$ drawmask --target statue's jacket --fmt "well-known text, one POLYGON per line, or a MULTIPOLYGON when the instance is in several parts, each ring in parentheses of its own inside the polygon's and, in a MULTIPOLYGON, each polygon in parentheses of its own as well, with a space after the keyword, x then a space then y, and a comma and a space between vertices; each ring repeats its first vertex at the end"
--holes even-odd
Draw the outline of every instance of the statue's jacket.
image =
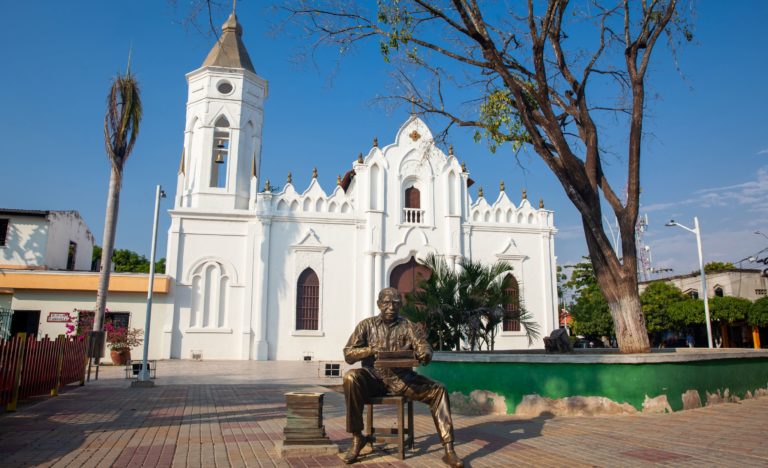
POLYGON ((419 361, 426 364, 431 360, 432 350, 423 331, 409 320, 401 317, 388 324, 378 315, 359 322, 344 348, 344 359, 349 365, 361 361, 362 368, 383 381, 389 392, 400 394, 419 375, 410 368, 374 368, 375 356, 378 351, 400 351, 413 350, 416 357, 419 361))

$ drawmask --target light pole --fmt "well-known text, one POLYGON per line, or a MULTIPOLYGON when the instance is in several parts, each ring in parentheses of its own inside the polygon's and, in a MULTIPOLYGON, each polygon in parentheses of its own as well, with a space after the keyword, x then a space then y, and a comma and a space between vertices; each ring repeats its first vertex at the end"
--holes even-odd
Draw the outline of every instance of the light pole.
POLYGON ((705 273, 703 259, 700 228, 698 218, 694 216, 694 228, 692 229, 685 226, 672 220, 664 225, 667 226, 677 226, 686 230, 696 235, 699 262, 701 279, 701 289, 703 296, 708 343, 708 348, 713 348, 713 344, 708 298, 705 273))
POLYGON ((155 264, 160 203, 161 198, 165 198, 166 194, 162 189, 161 185, 156 185, 156 191, 153 226, 151 244, 150 265, 145 322, 144 332, 145 330, 143 350, 142 366, 138 376, 138 381, 143 383, 139 386, 153 386, 150 376, 148 364, 148 348, 149 344, 152 302, 155 271, 155 264))

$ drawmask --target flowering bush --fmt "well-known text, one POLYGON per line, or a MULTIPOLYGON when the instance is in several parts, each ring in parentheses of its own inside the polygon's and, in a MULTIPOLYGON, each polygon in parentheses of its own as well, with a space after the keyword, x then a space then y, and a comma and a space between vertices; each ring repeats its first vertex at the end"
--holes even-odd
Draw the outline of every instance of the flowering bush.
POLYGON ((121 327, 117 327, 110 323, 106 323, 104 327, 107 337, 107 342, 111 350, 120 350, 140 346, 143 341, 143 330, 133 328, 121 327))

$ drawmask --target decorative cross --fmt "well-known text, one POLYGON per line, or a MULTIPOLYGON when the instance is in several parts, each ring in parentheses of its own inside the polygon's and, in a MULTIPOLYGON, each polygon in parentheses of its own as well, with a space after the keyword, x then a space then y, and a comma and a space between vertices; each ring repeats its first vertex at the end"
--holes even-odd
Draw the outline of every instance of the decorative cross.
POLYGON ((409 136, 414 142, 420 139, 421 137, 417 130, 413 130, 409 135, 409 136))

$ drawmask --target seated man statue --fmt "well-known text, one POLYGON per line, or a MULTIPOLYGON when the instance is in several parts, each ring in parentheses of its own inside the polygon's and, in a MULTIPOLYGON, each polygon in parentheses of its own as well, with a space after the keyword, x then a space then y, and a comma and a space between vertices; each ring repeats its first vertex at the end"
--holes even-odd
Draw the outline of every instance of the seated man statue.
POLYGON ((380 292, 377 303, 380 315, 362 320, 355 328, 344 349, 345 360, 349 365, 362 360, 362 368, 349 370, 343 378, 347 414, 346 428, 353 436, 352 445, 344 457, 344 462, 350 464, 356 461, 361 450, 368 441, 362 433, 364 427, 362 413, 368 399, 389 394, 400 395, 428 404, 438 433, 444 446, 445 453, 442 460, 451 467, 464 467, 463 463, 454 450, 453 428, 448 395, 443 385, 414 372, 412 368, 378 368, 373 366, 379 352, 413 350, 416 360, 425 365, 431 361, 432 350, 423 331, 407 319, 399 316, 402 300, 398 291, 393 288, 385 288, 380 292))

